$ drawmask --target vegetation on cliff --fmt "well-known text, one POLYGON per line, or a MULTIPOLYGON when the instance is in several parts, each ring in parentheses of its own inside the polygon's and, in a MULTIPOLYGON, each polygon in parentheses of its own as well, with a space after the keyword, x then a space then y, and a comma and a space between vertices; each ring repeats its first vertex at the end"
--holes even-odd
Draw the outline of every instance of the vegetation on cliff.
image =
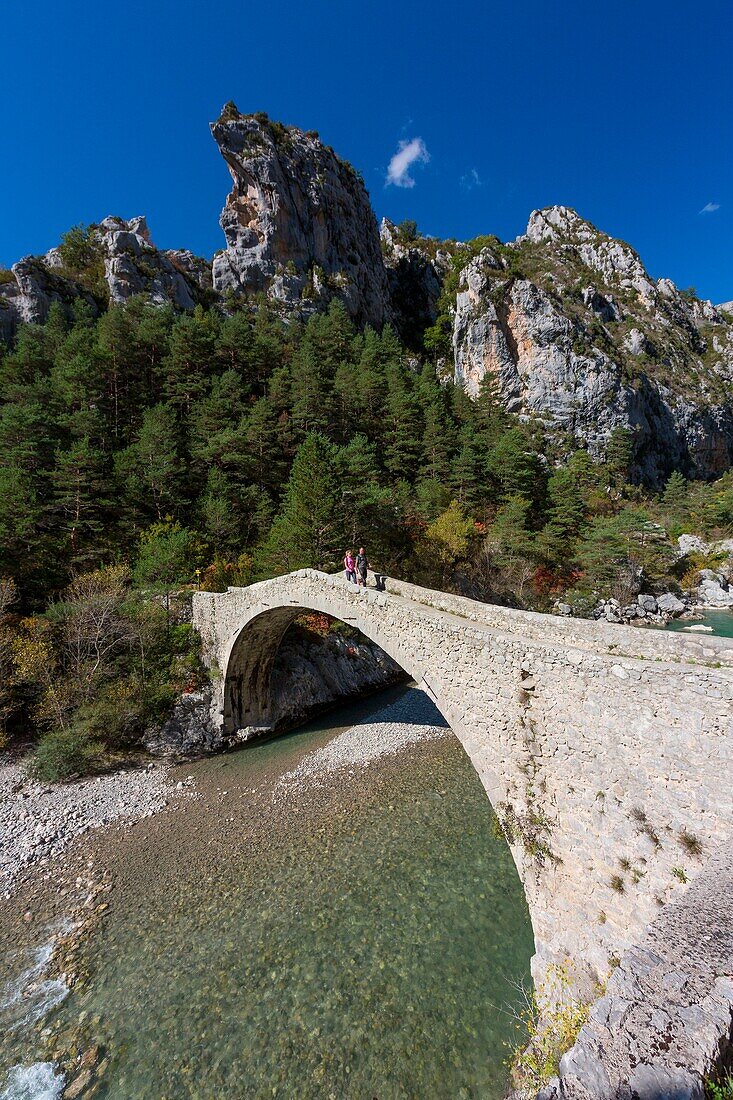
POLYGON ((171 625, 165 594, 186 584, 218 589, 303 566, 338 569, 346 545, 366 545, 372 563, 386 572, 479 598, 544 609, 562 594, 582 610, 600 590, 623 599, 642 574, 649 584, 683 578, 684 565, 675 566, 670 538, 686 530, 717 537, 733 533, 733 474, 707 485, 673 475, 663 494, 654 497, 627 483, 631 444, 623 431, 616 432, 603 465, 545 432, 541 421, 521 423, 503 410, 487 377, 475 402, 405 350, 391 329, 357 331, 339 302, 304 323, 286 323, 266 306, 227 314, 213 307, 182 315, 137 298, 94 319, 81 303, 71 322, 55 307, 45 326, 23 325, 13 346, 0 353, 0 576, 4 578, 0 619, 1 713, 8 730, 33 727, 67 742, 82 762, 89 746, 130 743, 195 673, 187 628, 171 625), (92 644, 103 611, 105 647, 99 654, 92 644))

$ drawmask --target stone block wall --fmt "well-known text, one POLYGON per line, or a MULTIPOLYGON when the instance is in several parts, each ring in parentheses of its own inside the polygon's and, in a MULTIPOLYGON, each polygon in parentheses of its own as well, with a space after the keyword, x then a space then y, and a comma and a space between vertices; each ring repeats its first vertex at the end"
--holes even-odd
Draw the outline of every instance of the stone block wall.
POLYGON ((432 697, 470 757, 505 830, 526 894, 535 935, 534 977, 540 979, 547 964, 571 957, 591 978, 604 978, 665 902, 683 892, 713 848, 730 835, 733 810, 731 717, 733 713, 733 646, 728 641, 560 619, 486 605, 388 580, 384 592, 356 589, 339 579, 312 571, 300 572, 222 594, 196 594, 194 614, 210 663, 221 670, 213 706, 215 723, 233 722, 245 704, 248 722, 268 719, 270 669, 284 628, 303 607, 321 611, 354 625, 396 661, 432 697))

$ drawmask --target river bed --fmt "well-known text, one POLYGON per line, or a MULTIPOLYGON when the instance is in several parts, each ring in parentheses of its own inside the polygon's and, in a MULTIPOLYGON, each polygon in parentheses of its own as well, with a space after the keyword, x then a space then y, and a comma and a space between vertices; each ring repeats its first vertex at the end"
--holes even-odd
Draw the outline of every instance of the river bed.
MULTIPOLYGON (((110 882, 101 911, 81 941, 78 985, 1 1044, 0 1097, 53 1100, 64 1086, 54 1059, 62 1059, 72 1093, 115 1100, 246 1098, 498 1098, 505 1092, 507 1047, 519 1040, 512 1014, 529 979, 532 936, 521 884, 477 775, 456 739, 422 692, 402 687, 336 712, 290 735, 180 768, 181 780, 193 774, 196 796, 125 831, 114 825, 70 854, 110 882), (40 1081, 28 1092, 23 1079, 2 1081, 11 1065, 40 1081)), ((39 952, 66 908, 51 888, 34 912, 35 950, 39 952)), ((6 987, 33 955, 28 944, 21 949, 8 920, 3 947, 6 987)))

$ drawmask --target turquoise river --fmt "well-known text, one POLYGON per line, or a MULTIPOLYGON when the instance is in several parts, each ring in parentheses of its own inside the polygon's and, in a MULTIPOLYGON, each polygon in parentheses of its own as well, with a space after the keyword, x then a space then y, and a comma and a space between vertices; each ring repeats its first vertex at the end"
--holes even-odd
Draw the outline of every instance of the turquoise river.
MULTIPOLYGON (((88 978, 2 1052, 16 1064, 42 1057, 36 1030, 64 1038, 76 1033, 80 1051, 98 1043, 103 1070, 89 1095, 108 1100, 213 1100, 220 1097, 356 1100, 500 1098, 506 1089, 508 1048, 521 1038, 513 1018, 529 981, 532 936, 522 888, 479 779, 456 739, 423 694, 404 686, 340 710, 288 736, 177 769, 174 778, 194 775, 197 796, 128 830, 110 830, 91 842, 95 858, 112 878, 108 908, 83 947, 88 978), (422 738, 365 762, 369 737, 389 740, 394 723, 422 738)), ((50 1092, 8 1091, 7 1096, 56 1096, 50 1092)))

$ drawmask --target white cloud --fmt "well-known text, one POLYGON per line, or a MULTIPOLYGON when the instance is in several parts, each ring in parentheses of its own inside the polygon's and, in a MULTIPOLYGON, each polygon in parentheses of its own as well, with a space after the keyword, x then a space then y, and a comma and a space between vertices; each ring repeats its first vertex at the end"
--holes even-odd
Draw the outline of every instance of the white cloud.
POLYGON ((459 181, 460 186, 463 190, 470 191, 483 185, 478 172, 474 167, 470 171, 461 176, 459 181))
POLYGON ((413 188, 416 180, 410 175, 410 169, 414 164, 427 163, 430 159, 428 151, 422 138, 417 137, 410 140, 400 140, 397 152, 392 157, 389 163, 385 184, 406 188, 413 188))
POLYGON ((707 213, 711 213, 715 212, 720 209, 720 203, 714 202, 707 202, 699 212, 701 214, 707 213))

